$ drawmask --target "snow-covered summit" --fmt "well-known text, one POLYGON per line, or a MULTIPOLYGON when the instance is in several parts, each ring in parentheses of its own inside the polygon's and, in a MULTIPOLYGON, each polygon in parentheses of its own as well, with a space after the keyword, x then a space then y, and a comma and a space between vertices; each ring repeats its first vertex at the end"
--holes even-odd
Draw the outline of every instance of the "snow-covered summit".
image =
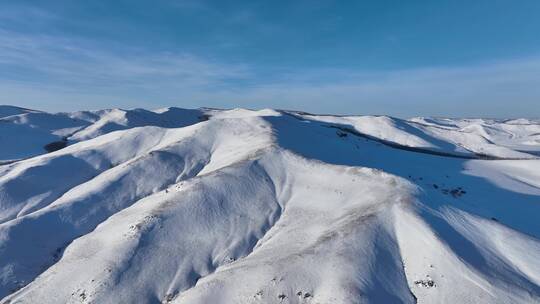
POLYGON ((533 120, 503 120, 416 118, 407 120, 384 116, 330 116, 288 111, 235 109, 231 110, 166 108, 152 111, 141 109, 125 110, 117 109, 53 114, 29 110, 8 112, 0 121, 0 145, 8 147, 0 155, 0 246, 0 303, 538 303, 540 299, 540 164, 540 123, 533 120))
POLYGON ((40 112, 38 111, 24 108, 15 106, 5 105, 0 105, 0 118, 8 117, 9 116, 22 114, 27 113, 40 112))

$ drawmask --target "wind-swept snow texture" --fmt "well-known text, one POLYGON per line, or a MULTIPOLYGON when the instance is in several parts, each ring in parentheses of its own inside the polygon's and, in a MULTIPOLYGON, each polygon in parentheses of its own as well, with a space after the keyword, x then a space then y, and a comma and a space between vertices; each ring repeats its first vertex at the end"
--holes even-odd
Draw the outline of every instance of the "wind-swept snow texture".
POLYGON ((53 114, 3 105, 0 109, 0 259, 0 303, 318 303, 540 303, 540 126, 539 121, 417 118, 405 120, 382 116, 334 116, 270 110, 164 109, 153 111, 120 109, 53 114))

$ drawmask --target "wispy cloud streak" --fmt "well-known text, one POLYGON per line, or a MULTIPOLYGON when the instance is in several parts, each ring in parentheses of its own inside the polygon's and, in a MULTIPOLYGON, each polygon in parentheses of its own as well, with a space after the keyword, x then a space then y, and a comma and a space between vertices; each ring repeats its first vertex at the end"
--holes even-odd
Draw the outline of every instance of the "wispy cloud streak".
POLYGON ((116 86, 120 85, 141 86, 148 86, 149 82, 155 82, 161 85, 165 83, 173 83, 184 86, 203 86, 227 80, 246 77, 248 73, 246 67, 235 65, 226 65, 205 60, 189 54, 161 53, 157 54, 132 50, 124 50, 116 52, 103 50, 86 42, 76 41, 45 35, 25 35, 3 30, 0 34, 0 65, 10 68, 0 72, 0 77, 7 79, 12 79, 16 76, 24 76, 41 75, 38 80, 44 85, 53 84, 59 82, 72 85, 85 86, 89 89, 93 89, 97 86, 116 86))
MULTIPOLYGON (((42 108, 46 105, 58 110, 118 106, 122 107, 141 106, 150 107, 174 104, 187 107, 207 106, 228 107, 267 107, 297 109, 318 112, 373 114, 387 114, 401 116, 430 115, 479 116, 500 116, 509 112, 514 116, 540 116, 540 58, 534 57, 457 67, 432 67, 385 71, 360 71, 353 69, 326 69, 315 66, 310 69, 293 69, 285 67, 268 68, 253 63, 231 64, 218 59, 210 59, 184 52, 162 52, 125 46, 109 45, 102 41, 60 35, 45 31, 18 31, 0 24, 0 103, 14 103, 22 106, 42 108)), ((22 10, 1 11, 0 18, 7 24, 20 22, 22 10)), ((37 21, 45 24, 56 17, 48 12, 35 9, 30 11, 37 21)))

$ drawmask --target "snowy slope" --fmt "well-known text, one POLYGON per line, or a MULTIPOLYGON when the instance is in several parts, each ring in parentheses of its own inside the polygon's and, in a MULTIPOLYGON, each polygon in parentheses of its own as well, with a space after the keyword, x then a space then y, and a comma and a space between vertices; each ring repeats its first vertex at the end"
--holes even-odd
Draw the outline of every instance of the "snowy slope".
POLYGON ((414 118, 410 120, 405 120, 384 116, 337 116, 290 113, 308 119, 320 121, 351 128, 362 134, 391 143, 407 147, 420 148, 426 150, 464 156, 480 155, 489 158, 506 158, 523 159, 536 158, 540 153, 540 122, 529 120, 513 120, 501 121, 478 119, 444 119, 414 118))
POLYGON ((55 142, 64 142, 63 146, 102 135, 114 131, 143 126, 156 126, 169 128, 176 127, 184 127, 205 119, 203 110, 190 110, 175 108, 169 108, 152 111, 141 109, 126 110, 118 109, 112 109, 93 111, 85 111, 69 113, 47 113, 5 106, 0 107, 0 145, 6 147, 0 151, 0 163, 39 155, 47 152, 46 145, 55 142))
POLYGON ((41 112, 39 111, 33 110, 14 106, 6 105, 0 105, 0 118, 27 113, 28 113, 41 112))
MULTIPOLYGON (((0 293, 1 303, 534 303, 540 302, 540 163, 535 154, 540 148, 534 139, 539 123, 528 120, 507 121, 422 119, 402 120, 389 117, 359 116, 338 117, 269 110, 166 109, 156 110, 111 110, 55 114, 25 113, 8 116, 8 123, 70 138, 66 148, 0 166, 0 293)), ((17 152, 28 157, 32 147, 22 145, 17 152)))

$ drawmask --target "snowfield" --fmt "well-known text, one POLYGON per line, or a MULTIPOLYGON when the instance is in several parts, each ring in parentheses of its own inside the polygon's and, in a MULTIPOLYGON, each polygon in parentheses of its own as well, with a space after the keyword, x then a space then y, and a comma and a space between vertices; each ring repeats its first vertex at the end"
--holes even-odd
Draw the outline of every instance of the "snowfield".
POLYGON ((0 106, 0 299, 0 303, 305 303, 540 303, 540 121, 523 119, 505 120, 426 118, 401 119, 384 116, 335 116, 276 110, 217 109, 103 110, 53 114, 10 106, 0 106))

